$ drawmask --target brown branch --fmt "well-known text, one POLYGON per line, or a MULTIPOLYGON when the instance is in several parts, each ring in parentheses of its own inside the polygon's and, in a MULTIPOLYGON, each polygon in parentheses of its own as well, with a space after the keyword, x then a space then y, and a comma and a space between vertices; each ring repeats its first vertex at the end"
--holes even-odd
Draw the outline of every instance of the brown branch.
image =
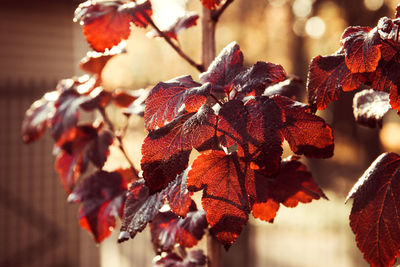
POLYGON ((118 146, 121 152, 122 152, 130 166, 130 167, 136 176, 137 177, 139 177, 139 173, 138 172, 134 166, 134 163, 132 162, 123 146, 123 142, 122 139, 123 139, 120 135, 116 134, 114 125, 113 124, 107 115, 104 108, 99 108, 100 113, 105 123, 112 132, 118 141, 118 146))
POLYGON ((166 35, 163 31, 162 32, 150 17, 147 14, 143 13, 142 14, 151 26, 156 30, 159 35, 165 39, 165 40, 178 54, 180 56, 185 60, 191 65, 196 68, 199 72, 204 72, 204 66, 195 62, 187 55, 176 45, 172 42, 171 38, 166 35))
POLYGON ((226 1, 221 8, 218 9, 213 12, 212 13, 212 19, 216 22, 218 21, 220 17, 226 9, 234 0, 226 0, 226 1))

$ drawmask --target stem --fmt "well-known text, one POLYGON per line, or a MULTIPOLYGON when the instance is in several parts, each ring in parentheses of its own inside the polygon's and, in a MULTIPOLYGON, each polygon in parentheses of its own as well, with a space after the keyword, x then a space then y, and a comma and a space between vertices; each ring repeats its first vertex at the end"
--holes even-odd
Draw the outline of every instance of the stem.
POLYGON ((208 234, 207 237, 207 253, 209 260, 207 266, 210 267, 222 267, 221 256, 221 245, 217 240, 215 237, 210 234, 208 234))
POLYGON ((146 14, 142 13, 150 25, 156 30, 159 35, 165 39, 165 40, 178 54, 180 56, 185 60, 191 65, 196 68, 199 72, 203 72, 204 70, 204 66, 200 64, 198 64, 188 56, 176 45, 172 42, 171 38, 166 35, 163 31, 161 31, 151 18, 146 14))
POLYGON ((213 11, 212 11, 205 7, 203 7, 202 28, 202 63, 204 67, 208 67, 215 57, 215 33, 216 21, 213 20, 212 15, 213 11))
POLYGON ((133 172, 136 176, 138 179, 139 175, 139 174, 135 167, 133 163, 127 154, 126 151, 123 146, 122 138, 121 136, 116 134, 115 132, 115 128, 113 124, 106 113, 104 108, 99 108, 100 113, 104 121, 110 130, 110 132, 111 130, 116 138, 117 138, 118 142, 118 146, 121 151, 125 157, 131 168, 133 172))
POLYGON ((226 9, 234 0, 227 0, 222 7, 215 11, 212 15, 212 19, 216 22, 218 22, 219 19, 222 14, 226 9))

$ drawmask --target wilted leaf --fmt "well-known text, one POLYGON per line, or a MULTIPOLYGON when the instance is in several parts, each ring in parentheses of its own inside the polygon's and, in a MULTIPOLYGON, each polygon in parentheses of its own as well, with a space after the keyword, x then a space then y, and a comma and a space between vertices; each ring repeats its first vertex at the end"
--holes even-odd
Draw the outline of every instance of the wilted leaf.
POLYGON ((381 267, 385 267, 392 266, 399 255, 400 239, 400 220, 399 216, 400 212, 400 198, 399 194, 400 190, 400 156, 394 153, 384 153, 376 159, 360 178, 349 193, 346 201, 350 198, 354 198, 353 206, 350 216, 350 225, 356 236, 357 245, 364 255, 364 257, 372 266, 381 267))
POLYGON ((122 215, 123 208, 127 186, 125 180, 116 172, 111 172, 99 171, 87 178, 75 188, 68 198, 69 202, 82 203, 79 211, 80 217, 80 225, 87 230, 92 233, 96 242, 99 243, 107 237, 115 227, 115 218, 122 215))
POLYGON ((382 127, 382 122, 383 116, 389 111, 391 107, 389 103, 389 94, 385 92, 378 92, 371 89, 359 92, 354 96, 353 103, 353 110, 354 116, 357 122, 363 125, 370 127, 382 127))
POLYGON ((346 55, 345 60, 347 66, 352 73, 359 73, 372 72, 376 70, 379 61, 381 57, 381 50, 380 52, 381 40, 377 28, 372 29, 368 27, 350 27, 345 30, 342 36, 342 41, 344 50, 346 55))

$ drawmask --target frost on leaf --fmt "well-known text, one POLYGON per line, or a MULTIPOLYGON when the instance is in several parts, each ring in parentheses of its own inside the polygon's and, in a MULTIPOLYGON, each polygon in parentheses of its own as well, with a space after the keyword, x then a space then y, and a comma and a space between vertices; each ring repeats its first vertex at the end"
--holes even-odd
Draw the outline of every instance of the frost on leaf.
POLYGON ((342 36, 342 40, 343 46, 345 53, 345 61, 347 66, 352 73, 359 73, 372 72, 376 70, 379 61, 381 57, 381 52, 380 48, 381 44, 381 39, 378 32, 376 28, 372 29, 368 27, 350 27, 345 30, 342 36))
POLYGON ((188 188, 192 191, 203 190, 202 205, 206 213, 207 220, 211 227, 210 231, 226 248, 230 247, 239 235, 247 222, 249 213, 253 211, 254 216, 271 222, 276 214, 280 203, 290 207, 295 207, 299 201, 305 203, 325 196, 313 180, 310 174, 303 165, 294 158, 282 162, 281 173, 275 177, 269 177, 258 171, 250 168, 248 163, 235 153, 230 154, 220 151, 208 151, 202 153, 194 162, 188 177, 188 188))
POLYGON ((192 267, 203 266, 207 263, 207 258, 204 254, 202 250, 194 250, 187 252, 185 251, 182 256, 177 254, 178 253, 171 252, 161 257, 156 257, 156 262, 155 260, 154 267, 192 267))
POLYGON ((399 194, 400 190, 400 156, 394 153, 384 153, 376 159, 360 178, 349 193, 346 201, 350 198, 354 199, 353 205, 350 216, 350 225, 356 236, 357 245, 364 255, 364 257, 372 266, 381 267, 393 266, 397 257, 399 256, 400 238, 400 220, 399 216, 400 212, 400 198, 399 194))
POLYGON ((361 124, 372 128, 375 127, 382 127, 382 120, 384 115, 389 111, 391 107, 389 103, 389 94, 385 92, 378 92, 371 89, 359 92, 354 96, 353 103, 353 110, 354 116, 357 122, 361 124))
POLYGON ((141 164, 144 177, 151 193, 153 193, 162 189, 187 167, 190 151, 194 148, 199 148, 208 141, 214 138, 215 132, 216 117, 211 107, 203 106, 197 113, 188 113, 175 119, 163 127, 154 131, 151 131, 144 141, 142 148, 142 156, 141 164))
POLYGON ((316 105, 317 108, 321 110, 325 109, 328 105, 330 103, 337 100, 340 94, 340 88, 344 91, 351 91, 357 89, 361 83, 359 76, 351 73, 345 63, 345 55, 333 55, 331 56, 318 56, 314 58, 311 63, 307 81, 308 95, 308 100, 310 104, 316 105))
POLYGON ((102 53, 93 51, 89 51, 84 58, 82 58, 79 64, 80 68, 85 71, 93 74, 97 74, 99 77, 101 74, 103 69, 109 60, 115 56, 124 53, 126 53, 126 42, 122 42, 118 45, 113 47, 109 50, 102 53))
POLYGON ((132 22, 137 26, 142 27, 146 27, 148 23, 146 17, 152 15, 151 5, 149 1, 138 4, 134 2, 126 3, 122 1, 111 0, 107 0, 99 2, 93 0, 89 0, 79 5, 75 12, 75 16, 74 21, 79 21, 82 26, 83 24, 83 31, 86 39, 93 49, 99 52, 102 52, 113 47, 129 37, 130 33, 130 23, 132 22))
POLYGON ((152 221, 150 225, 152 240, 156 253, 160 253, 164 251, 172 251, 175 245, 178 244, 183 247, 190 248, 196 245, 203 235, 208 226, 204 211, 198 211, 195 209, 190 211, 185 218, 180 218, 171 211, 165 212, 160 212, 152 221))
POLYGON ((80 223, 81 226, 92 234, 96 242, 99 243, 108 236, 109 236, 116 223, 115 220, 117 216, 121 217, 123 209, 127 186, 126 182, 118 172, 112 172, 98 171, 86 179, 75 188, 68 198, 69 202, 82 203, 79 211, 80 223))

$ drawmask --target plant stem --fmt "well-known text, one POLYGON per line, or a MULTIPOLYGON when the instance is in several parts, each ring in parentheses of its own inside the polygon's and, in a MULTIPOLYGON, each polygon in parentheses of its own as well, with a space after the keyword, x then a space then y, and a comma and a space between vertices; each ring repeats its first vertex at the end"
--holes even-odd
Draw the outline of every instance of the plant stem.
POLYGON ((221 245, 217 240, 215 237, 210 234, 208 234, 207 237, 207 255, 209 259, 208 263, 207 264, 208 267, 222 267, 221 254, 221 245))
POLYGON ((199 72, 203 72, 205 70, 203 65, 199 64, 198 64, 182 51, 179 46, 175 45, 172 41, 170 37, 169 37, 162 31, 161 31, 151 18, 146 14, 141 14, 144 15, 149 24, 156 30, 159 35, 165 39, 165 40, 178 54, 180 56, 185 60, 191 65, 196 68, 199 72))
POLYGON ((234 0, 227 0, 222 7, 212 13, 212 18, 215 22, 219 22, 218 21, 220 17, 226 9, 231 3, 233 3, 234 0))
POLYGON ((130 158, 129 157, 125 149, 124 148, 122 138, 120 135, 116 134, 114 125, 113 124, 106 113, 104 108, 99 108, 100 113, 105 123, 108 127, 113 133, 116 138, 117 138, 118 142, 118 146, 121 152, 122 152, 130 166, 133 172, 136 176, 138 178, 139 178, 139 174, 130 158))

